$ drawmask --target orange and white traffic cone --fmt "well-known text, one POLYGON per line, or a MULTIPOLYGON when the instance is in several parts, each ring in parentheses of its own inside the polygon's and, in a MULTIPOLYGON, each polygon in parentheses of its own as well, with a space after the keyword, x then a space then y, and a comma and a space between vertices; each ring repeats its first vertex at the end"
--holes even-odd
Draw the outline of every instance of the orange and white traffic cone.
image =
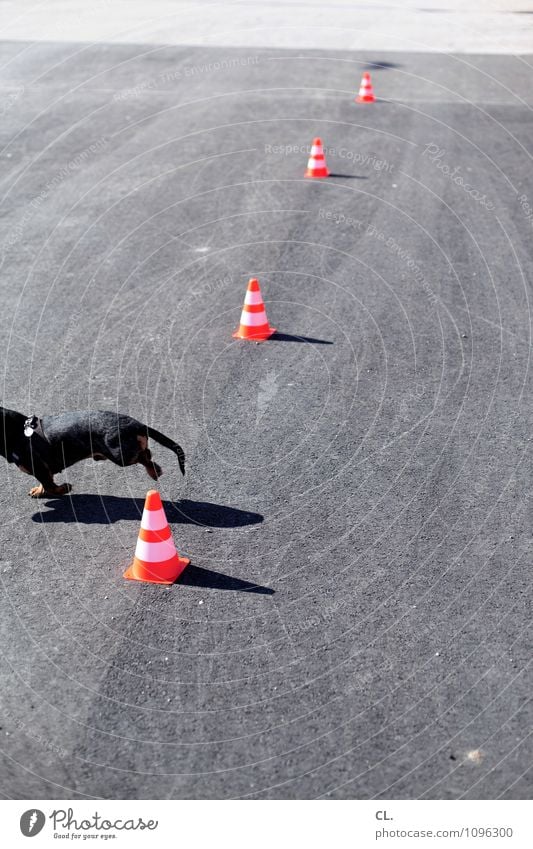
POLYGON ((258 280, 252 277, 249 282, 241 315, 240 324, 239 329, 232 334, 234 338, 239 339, 250 340, 258 342, 266 340, 276 332, 274 328, 270 327, 267 319, 266 312, 261 293, 258 280))
POLYGON ((317 137, 313 141, 310 156, 305 174, 305 178, 321 178, 328 177, 330 172, 327 167, 321 139, 317 137))
POLYGON ((368 103, 375 102, 376 99, 374 95, 370 74, 369 72, 364 72, 362 79, 358 96, 355 98, 355 102, 360 103, 368 103))
POLYGON ((126 579, 159 584, 173 584, 189 563, 189 559, 178 555, 172 538, 172 534, 162 504, 160 494, 156 490, 152 490, 147 493, 133 562, 123 575, 126 579))

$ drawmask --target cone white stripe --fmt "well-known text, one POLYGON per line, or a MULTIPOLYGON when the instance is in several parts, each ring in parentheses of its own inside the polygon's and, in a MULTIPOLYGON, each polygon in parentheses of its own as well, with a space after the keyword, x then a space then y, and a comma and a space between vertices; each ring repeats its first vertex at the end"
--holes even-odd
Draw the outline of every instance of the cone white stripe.
POLYGON ((244 303, 247 305, 256 305, 262 303, 262 299, 261 292, 247 291, 246 294, 244 303))
POLYGON ((168 523, 163 509, 158 510, 144 510, 141 521, 141 528, 146 530, 157 531, 165 529, 168 523))
POLYGON ((170 559, 176 555, 176 549, 172 537, 167 540, 156 542, 147 542, 138 538, 135 554, 137 558, 147 563, 154 562, 162 562, 170 559))
POLYGON ((323 148, 320 144, 320 146, 316 145, 313 145, 311 151, 311 156, 323 155, 323 148))
POLYGON ((247 326, 260 326, 267 323, 267 318, 265 310, 257 313, 251 313, 247 311, 243 310, 241 316, 240 324, 247 326))

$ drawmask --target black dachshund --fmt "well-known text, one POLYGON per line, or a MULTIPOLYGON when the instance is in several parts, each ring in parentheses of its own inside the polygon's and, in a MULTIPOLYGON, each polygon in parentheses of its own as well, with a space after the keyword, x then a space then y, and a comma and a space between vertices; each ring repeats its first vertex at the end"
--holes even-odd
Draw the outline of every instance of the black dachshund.
POLYGON ((0 454, 24 472, 34 476, 39 482, 39 486, 33 487, 29 493, 33 498, 66 495, 72 488, 70 484, 56 485, 53 476, 79 461, 91 457, 96 460, 109 460, 121 467, 139 464, 144 466, 149 476, 157 481, 163 471, 152 459, 148 443, 150 437, 176 454, 182 474, 186 473, 184 451, 178 444, 156 430, 126 415, 106 411, 74 412, 40 418, 33 416, 28 418, 20 413, 0 407, 0 454))

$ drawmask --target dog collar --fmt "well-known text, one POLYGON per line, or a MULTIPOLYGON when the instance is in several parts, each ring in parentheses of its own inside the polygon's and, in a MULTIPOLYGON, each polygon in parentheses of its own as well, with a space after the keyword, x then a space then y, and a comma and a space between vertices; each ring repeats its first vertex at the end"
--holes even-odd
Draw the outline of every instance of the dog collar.
POLYGON ((44 432, 41 419, 34 415, 27 418, 24 423, 24 433, 26 437, 31 438, 35 433, 40 437, 47 442, 48 441, 44 432))
POLYGON ((26 437, 32 437, 34 433, 39 427, 39 421, 38 417, 34 415, 34 416, 29 417, 25 420, 24 427, 24 433, 26 437))

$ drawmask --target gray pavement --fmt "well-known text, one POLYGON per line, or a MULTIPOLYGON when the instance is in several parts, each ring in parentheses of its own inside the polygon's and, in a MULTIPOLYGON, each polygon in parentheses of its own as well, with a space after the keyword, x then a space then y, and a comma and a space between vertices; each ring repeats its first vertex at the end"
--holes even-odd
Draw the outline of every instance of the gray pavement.
POLYGON ((121 579, 134 549, 148 479, 142 471, 86 462, 67 471, 73 497, 36 503, 27 498, 29 479, 1 462, 0 790, 4 798, 524 798, 530 793, 530 620, 532 377, 530 368, 533 187, 531 163, 531 56, 441 55, 403 52, 18 42, 0 44, 3 73, 1 139, 2 403, 30 414, 81 408, 119 408, 176 437, 185 447, 189 469, 183 482, 173 455, 157 447, 154 452, 166 471, 160 485, 178 547, 194 564, 173 588, 137 585, 121 579), (261 282, 269 318, 281 335, 260 346, 233 341, 247 281, 254 274, 261 282), (303 180, 308 144, 321 134, 333 176, 325 182, 303 180), (379 103, 363 107, 353 104, 362 70, 370 68, 379 103))

